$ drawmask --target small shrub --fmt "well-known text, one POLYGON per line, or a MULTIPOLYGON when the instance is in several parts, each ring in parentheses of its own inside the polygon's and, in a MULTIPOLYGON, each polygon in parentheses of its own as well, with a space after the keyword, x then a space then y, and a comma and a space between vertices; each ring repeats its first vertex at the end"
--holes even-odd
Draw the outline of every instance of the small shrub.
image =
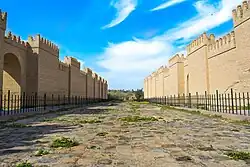
POLYGON ((154 117, 147 117, 133 116, 128 116, 126 117, 120 118, 121 121, 128 122, 132 122, 147 121, 157 121, 159 120, 154 117))
POLYGON ((228 152, 224 154, 226 155, 233 159, 234 160, 246 160, 250 159, 250 152, 235 151, 230 151, 232 152, 228 152))
POLYGON ((69 138, 64 137, 60 137, 62 138, 55 139, 52 144, 51 147, 55 148, 62 147, 67 147, 65 148, 73 147, 78 145, 80 144, 76 141, 69 138))
POLYGON ((36 150, 35 156, 41 156, 49 154, 49 151, 48 150, 40 149, 37 151, 36 150))
POLYGON ((26 161, 27 162, 22 162, 17 164, 16 167, 33 167, 31 163, 29 163, 26 161))

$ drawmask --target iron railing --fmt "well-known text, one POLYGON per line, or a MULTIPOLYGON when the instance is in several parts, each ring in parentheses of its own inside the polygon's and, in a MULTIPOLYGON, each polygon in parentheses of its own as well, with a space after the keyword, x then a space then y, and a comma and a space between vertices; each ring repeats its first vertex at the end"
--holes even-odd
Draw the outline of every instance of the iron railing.
POLYGON ((60 108, 65 106, 82 106, 99 102, 103 102, 107 100, 99 98, 88 98, 81 96, 70 96, 59 94, 59 95, 52 93, 30 93, 28 96, 25 92, 19 93, 8 91, 6 92, 0 92, 0 116, 4 116, 17 114, 29 112, 33 112, 45 110, 50 109, 60 108))
POLYGON ((250 102, 249 93, 239 93, 233 92, 232 88, 230 92, 231 93, 219 93, 217 90, 215 94, 207 94, 205 91, 203 95, 199 95, 198 93, 192 95, 190 92, 188 95, 183 94, 179 95, 167 96, 154 98, 150 98, 146 99, 150 102, 167 105, 168 106, 174 106, 187 108, 191 108, 202 109, 204 110, 217 112, 234 114, 241 115, 250 116, 250 102))

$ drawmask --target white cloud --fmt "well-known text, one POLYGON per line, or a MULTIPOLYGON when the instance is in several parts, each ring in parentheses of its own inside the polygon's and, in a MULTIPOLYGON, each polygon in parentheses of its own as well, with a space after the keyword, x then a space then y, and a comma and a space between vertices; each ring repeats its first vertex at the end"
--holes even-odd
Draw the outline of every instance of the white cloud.
POLYGON ((161 4, 158 6, 150 10, 151 11, 156 11, 168 8, 169 7, 176 5, 185 1, 187 0, 168 0, 168 1, 162 4, 161 4))
POLYGON ((203 32, 213 28, 231 19, 232 9, 236 7, 243 0, 222 0, 216 5, 207 3, 209 2, 202 0, 193 4, 197 11, 197 15, 183 23, 178 25, 176 28, 168 30, 161 36, 156 36, 148 40, 140 40, 136 39, 115 44, 109 44, 109 45, 101 56, 101 60, 99 60, 98 64, 103 67, 107 69, 107 72, 101 74, 108 79, 109 83, 111 84, 111 88, 139 88, 143 86, 143 80, 145 76, 147 76, 162 65, 164 65, 167 63, 170 56, 177 51, 180 51, 181 53, 185 53, 183 46, 184 42, 189 42, 191 38, 195 37, 203 33, 203 32), (175 47, 174 43, 178 41, 182 46, 175 47))
POLYGON ((137 4, 137 0, 114 0, 116 1, 112 1, 111 4, 117 11, 115 18, 107 25, 106 25, 103 27, 102 28, 104 29, 113 27, 119 24, 125 20, 136 8, 137 4))
POLYGON ((207 2, 206 0, 202 0, 195 3, 194 5, 198 13, 199 14, 195 17, 177 26, 178 27, 167 31, 164 35, 163 35, 158 38, 161 38, 169 40, 174 40, 182 38, 185 40, 187 40, 195 36, 202 34, 202 33, 218 26, 228 21, 232 18, 232 11, 236 6, 242 2, 242 0, 223 0, 219 2, 216 6, 208 3, 207 2))

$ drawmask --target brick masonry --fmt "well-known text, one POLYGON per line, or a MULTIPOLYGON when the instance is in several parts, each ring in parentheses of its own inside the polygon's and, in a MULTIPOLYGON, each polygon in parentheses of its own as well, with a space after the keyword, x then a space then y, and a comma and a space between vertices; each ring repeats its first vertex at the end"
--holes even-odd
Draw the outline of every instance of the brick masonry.
POLYGON ((236 92, 250 92, 250 1, 244 1, 242 5, 237 6, 237 8, 231 12, 234 24, 234 30, 226 35, 217 39, 213 34, 209 35, 205 33, 200 36, 186 47, 187 51, 187 55, 176 55, 170 59, 168 65, 160 68, 144 79, 144 91, 145 98, 159 97, 171 95, 186 94, 190 93, 194 95, 197 91, 200 94, 209 93, 213 93, 217 90, 221 93, 228 93, 232 89, 236 92), (161 82, 162 78, 162 70, 163 72, 163 83, 161 82))
POLYGON ((80 69, 81 64, 75 58, 66 56, 62 63, 59 59, 59 48, 55 44, 39 35, 28 37, 28 41, 24 41, 19 37, 10 32, 6 33, 7 17, 7 13, 0 10, 0 87, 4 93, 9 90, 13 93, 20 94, 21 91, 30 94, 37 91, 40 95, 44 93, 71 96, 80 96, 90 98, 107 99, 108 82, 88 68, 80 69))

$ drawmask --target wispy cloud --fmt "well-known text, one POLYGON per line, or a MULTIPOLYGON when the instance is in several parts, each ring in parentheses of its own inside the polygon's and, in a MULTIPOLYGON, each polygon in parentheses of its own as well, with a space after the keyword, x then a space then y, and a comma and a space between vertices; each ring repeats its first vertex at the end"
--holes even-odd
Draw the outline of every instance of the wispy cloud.
POLYGON ((115 26, 119 24, 125 20, 136 8, 137 4, 137 0, 116 0, 111 2, 111 6, 113 6, 116 10, 117 12, 115 18, 111 21, 112 22, 108 24, 101 28, 103 29, 110 28, 115 26))
POLYGON ((176 5, 185 1, 187 0, 168 0, 168 1, 162 4, 161 4, 158 6, 150 10, 151 11, 156 11, 168 8, 168 7, 176 5))
POLYGON ((148 40, 141 40, 135 39, 115 44, 110 44, 101 55, 102 59, 97 63, 103 68, 107 69, 107 72, 102 74, 108 79, 111 84, 111 88, 138 88, 143 86, 143 78, 161 66, 167 64, 168 60, 174 53, 178 52, 185 53, 185 43, 188 43, 194 37, 217 26, 230 20, 231 18, 232 9, 242 2, 242 0, 221 0, 216 4, 212 4, 205 0, 200 0, 193 4, 197 12, 196 16, 176 26, 176 28, 168 30, 163 34, 159 36, 155 36, 148 40), (175 44, 179 42, 179 46, 175 44))
POLYGON ((200 0, 195 3, 194 6, 198 12, 197 16, 178 25, 176 28, 168 30, 165 34, 157 38, 168 40, 175 40, 179 39, 188 40, 191 38, 201 34, 204 32, 216 27, 228 21, 232 18, 232 9, 234 8, 244 0, 222 0, 218 3, 216 5, 214 4, 209 4, 207 0, 200 0))

